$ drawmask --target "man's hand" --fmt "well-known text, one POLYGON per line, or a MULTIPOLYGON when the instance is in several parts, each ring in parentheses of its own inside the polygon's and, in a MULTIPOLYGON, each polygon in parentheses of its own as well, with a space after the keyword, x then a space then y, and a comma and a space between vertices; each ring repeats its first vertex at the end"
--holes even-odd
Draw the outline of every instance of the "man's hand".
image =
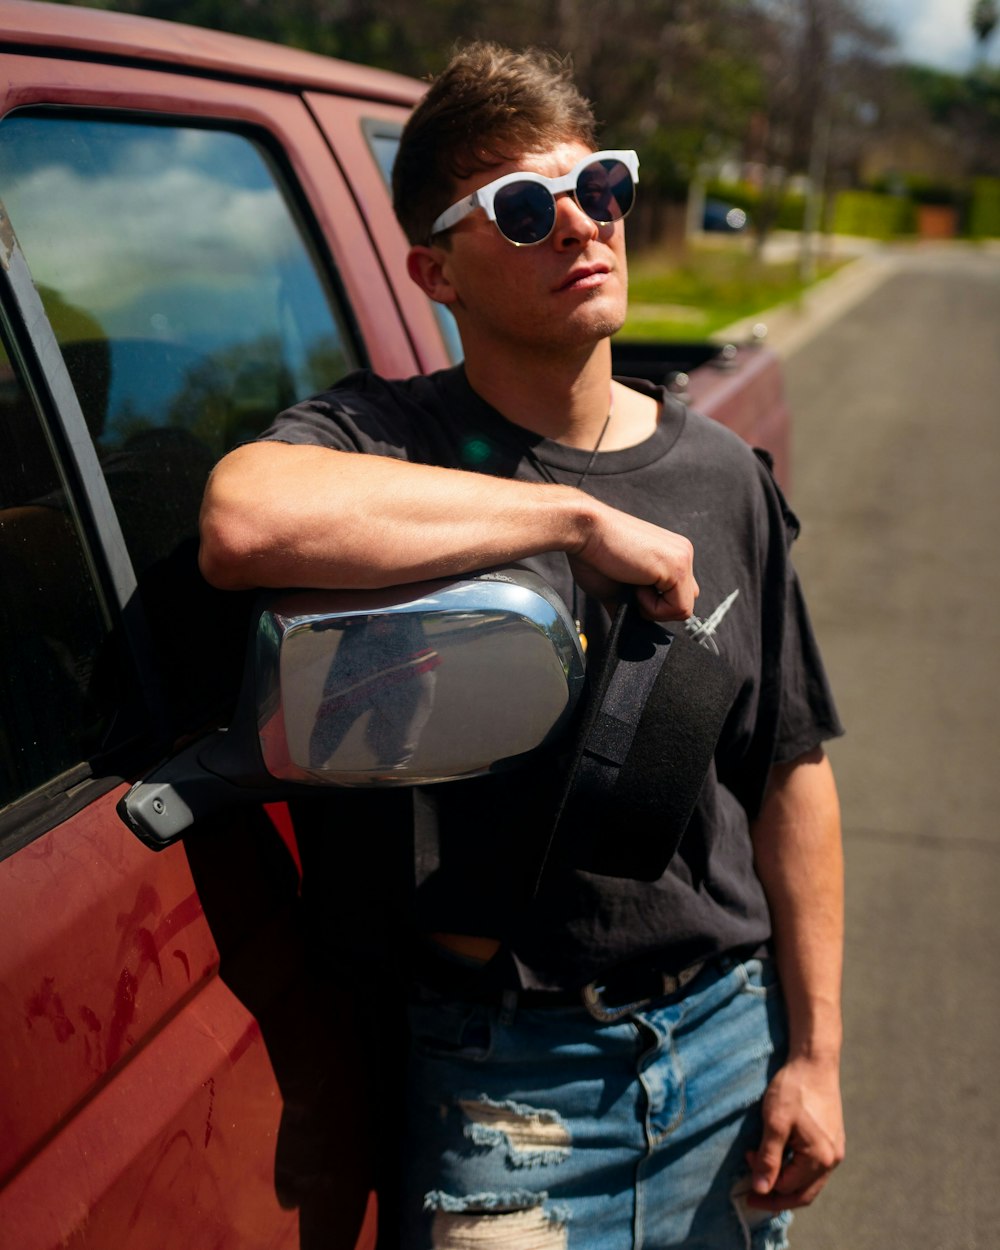
POLYGON ((746 1156, 752 1172, 752 1189, 747 1203, 754 1208, 776 1211, 808 1205, 816 1198, 844 1156, 845 1137, 837 1066, 793 1058, 774 1077, 765 1095, 762 1106, 764 1126, 760 1148, 746 1156))
POLYGON ((585 539, 579 547, 568 552, 574 579, 587 594, 608 603, 617 599, 623 586, 634 586, 641 613, 650 620, 685 620, 692 615, 699 590, 693 571, 694 548, 686 537, 614 509, 599 505, 585 539))

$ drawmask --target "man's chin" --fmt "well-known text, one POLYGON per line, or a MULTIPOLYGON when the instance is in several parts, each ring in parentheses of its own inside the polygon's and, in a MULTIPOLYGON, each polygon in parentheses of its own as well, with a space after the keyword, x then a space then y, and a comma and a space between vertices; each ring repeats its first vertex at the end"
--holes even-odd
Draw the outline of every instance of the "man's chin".
POLYGON ((602 292, 594 291, 594 298, 580 303, 569 316, 569 323, 583 333, 590 331, 597 338, 608 337, 621 329, 626 319, 627 304, 624 299, 617 297, 610 297, 602 292))
MULTIPOLYGON (((588 338, 595 342, 608 338, 619 332, 625 323, 625 315, 623 311, 611 310, 592 310, 592 315, 587 318, 585 330, 588 338)), ((584 333, 584 326, 580 325, 581 333, 584 333)))

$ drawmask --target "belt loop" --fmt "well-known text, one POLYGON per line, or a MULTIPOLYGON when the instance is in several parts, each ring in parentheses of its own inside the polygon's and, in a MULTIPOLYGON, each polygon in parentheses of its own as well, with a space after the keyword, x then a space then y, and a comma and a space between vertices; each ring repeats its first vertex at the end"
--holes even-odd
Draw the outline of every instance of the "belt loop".
POLYGON ((506 988, 502 993, 498 1022, 505 1027, 511 1027, 515 1020, 518 1002, 518 994, 516 990, 506 988))
POLYGON ((595 982, 590 982, 581 989, 581 997, 584 1007, 591 1016, 600 1023, 607 1024, 615 1023, 647 1006, 654 1000, 653 996, 645 997, 629 1003, 612 1007, 604 1005, 603 996, 604 987, 595 982))

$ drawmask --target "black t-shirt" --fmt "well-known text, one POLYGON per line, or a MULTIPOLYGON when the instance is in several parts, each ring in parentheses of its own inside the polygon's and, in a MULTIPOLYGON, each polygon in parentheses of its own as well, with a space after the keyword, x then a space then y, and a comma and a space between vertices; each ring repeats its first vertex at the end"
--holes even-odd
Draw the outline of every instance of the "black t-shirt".
MULTIPOLYGON (((762 944, 771 934, 766 902, 753 868, 748 827, 758 807, 772 762, 790 761, 841 731, 789 552, 798 528, 764 460, 731 432, 641 381, 623 380, 660 401, 662 417, 652 437, 633 447, 598 453, 587 473, 583 489, 610 505, 688 537, 694 545, 700 627, 690 626, 696 638, 722 656, 739 677, 738 691, 715 754, 715 761, 678 850, 660 880, 648 883, 563 868, 536 904, 526 904, 544 842, 553 783, 550 761, 516 772, 428 788, 424 797, 435 809, 436 845, 419 850, 410 921, 421 932, 444 931, 500 938, 514 959, 522 984, 539 987, 576 986, 618 965, 651 958, 675 970, 717 952, 762 944)), ((473 392, 460 367, 404 381, 387 381, 367 372, 353 373, 334 388, 281 414, 262 437, 523 479, 577 484, 592 453, 543 439, 509 422, 473 392)), ((605 610, 576 592, 564 554, 550 553, 520 561, 544 575, 583 621, 590 645, 598 654, 609 624, 605 610)))

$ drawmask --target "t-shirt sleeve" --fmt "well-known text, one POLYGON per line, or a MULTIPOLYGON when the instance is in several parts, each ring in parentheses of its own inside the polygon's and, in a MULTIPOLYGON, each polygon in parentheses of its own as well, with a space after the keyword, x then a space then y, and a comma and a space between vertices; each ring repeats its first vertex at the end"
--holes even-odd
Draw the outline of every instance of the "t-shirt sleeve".
POLYGON ((758 453, 772 500, 774 523, 782 527, 784 542, 784 588, 780 656, 779 708, 773 756, 775 763, 789 762, 844 732, 836 707, 799 578, 792 562, 792 547, 800 532, 800 524, 774 479, 769 456, 758 453))
POLYGON ((274 441, 300 445, 314 445, 342 451, 367 453, 403 459, 413 458, 406 443, 413 441, 413 431, 419 427, 401 399, 390 386, 367 370, 361 370, 347 376, 330 389, 298 403, 280 413, 255 441, 274 441))
POLYGON ((316 445, 336 450, 357 451, 348 434, 335 419, 335 410, 323 402, 323 397, 317 397, 296 405, 278 415, 267 429, 260 434, 255 441, 270 441, 298 445, 316 445))
POLYGON ((799 580, 794 568, 789 564, 782 657, 781 704, 774 758, 775 763, 789 762, 844 732, 837 710, 799 580))

